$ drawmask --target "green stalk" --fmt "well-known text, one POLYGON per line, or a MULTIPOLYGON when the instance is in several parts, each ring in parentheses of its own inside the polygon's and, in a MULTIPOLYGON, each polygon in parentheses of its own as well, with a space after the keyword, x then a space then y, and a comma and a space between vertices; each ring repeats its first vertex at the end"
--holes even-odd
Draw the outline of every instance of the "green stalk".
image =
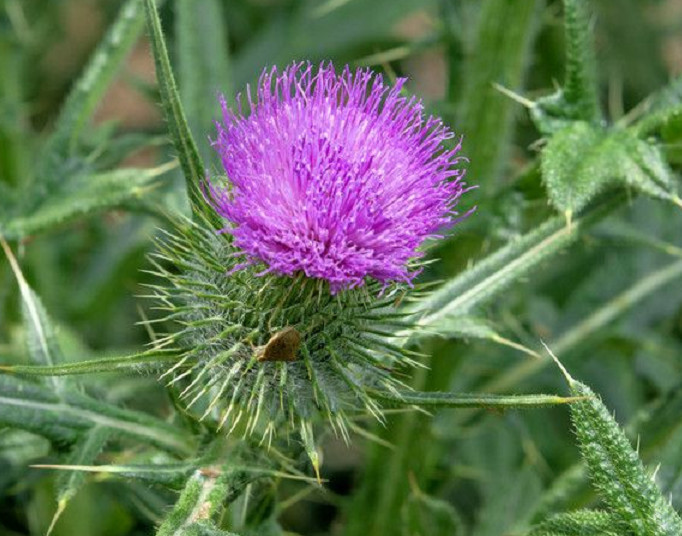
POLYGON ((144 0, 145 10, 155 63, 157 77, 164 113, 175 149, 178 153, 185 180, 190 205, 194 219, 199 221, 205 218, 217 228, 223 227, 219 217, 207 206, 202 193, 201 185, 205 178, 206 170, 189 127, 184 109, 182 105, 172 69, 157 9, 154 0, 144 0))
MULTIPOLYGON (((511 1, 505 0, 487 0, 482 4, 475 41, 466 47, 469 52, 465 57, 464 70, 455 80, 457 74, 451 65, 449 87, 465 85, 460 101, 463 107, 460 124, 455 125, 457 131, 464 134, 464 153, 470 160, 467 173, 472 183, 481 185, 483 193, 493 194, 493 187, 497 185, 510 145, 513 122, 513 101, 496 90, 493 84, 498 84, 516 91, 521 89, 529 55, 529 48, 534 35, 542 0, 511 1)), ((456 46, 457 35, 451 35, 451 49, 456 46)))

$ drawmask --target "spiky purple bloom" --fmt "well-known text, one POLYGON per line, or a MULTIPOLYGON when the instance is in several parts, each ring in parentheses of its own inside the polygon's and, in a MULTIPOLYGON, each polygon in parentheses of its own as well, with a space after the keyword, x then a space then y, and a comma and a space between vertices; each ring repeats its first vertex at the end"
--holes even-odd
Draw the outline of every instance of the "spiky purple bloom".
POLYGON ((438 118, 424 116, 421 100, 400 95, 406 79, 400 77, 393 86, 386 85, 381 76, 367 69, 350 70, 347 65, 339 75, 330 62, 315 69, 310 63, 294 63, 280 74, 276 68, 261 74, 255 99, 247 87, 248 112, 233 112, 222 97, 223 122, 216 122, 218 136, 214 143, 232 187, 221 191, 211 186, 212 202, 216 211, 230 222, 224 231, 233 234, 235 245, 244 252, 248 264, 264 262, 267 271, 290 275, 302 270, 308 277, 328 280, 333 291, 362 285, 367 275, 385 283, 392 281, 410 282, 417 273, 408 267, 409 261, 423 254, 417 250, 424 240, 457 221, 454 206, 465 189, 459 153, 461 137, 453 149, 443 148, 443 142, 455 136, 438 118))

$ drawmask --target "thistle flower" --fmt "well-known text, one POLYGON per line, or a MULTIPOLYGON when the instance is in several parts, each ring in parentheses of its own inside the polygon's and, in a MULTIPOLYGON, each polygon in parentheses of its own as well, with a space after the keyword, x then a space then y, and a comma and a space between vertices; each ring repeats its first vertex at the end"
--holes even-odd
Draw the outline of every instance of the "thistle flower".
POLYGON ((364 285, 366 276, 385 283, 392 281, 410 282, 417 272, 408 268, 408 261, 422 255, 418 248, 424 240, 456 221, 452 210, 464 189, 462 168, 458 168, 460 141, 451 149, 444 149, 443 142, 455 136, 438 118, 424 116, 422 103, 414 97, 403 96, 404 77, 391 86, 367 68, 352 72, 348 66, 337 75, 332 64, 322 64, 316 71, 310 63, 294 63, 279 74, 276 67, 260 76, 255 100, 248 91, 249 113, 233 112, 222 97, 223 122, 216 123, 218 135, 214 143, 232 187, 222 191, 211 187, 214 207, 228 222, 224 231, 233 235, 237 247, 244 253, 247 263, 264 264, 265 270, 290 275, 300 272, 330 282, 332 291, 364 285))
POLYGON ((223 99, 223 119, 215 142, 230 182, 223 190, 215 181, 208 185, 207 197, 216 211, 226 219, 225 229, 217 233, 209 224, 178 220, 175 231, 160 239, 155 260, 156 272, 171 283, 153 288, 168 316, 181 327, 155 342, 158 347, 176 348, 179 360, 162 375, 169 385, 179 386, 178 397, 201 419, 210 419, 217 427, 249 434, 257 430, 269 441, 283 430, 297 429, 314 464, 316 458, 311 424, 321 416, 345 437, 348 413, 368 411, 381 420, 381 408, 372 397, 372 389, 395 391, 401 384, 395 373, 416 363, 417 354, 393 340, 397 332, 412 327, 411 317, 397 306, 418 270, 421 242, 457 220, 453 208, 464 191, 458 141, 448 150, 442 144, 454 135, 436 118, 425 118, 419 100, 402 96, 403 78, 391 87, 369 70, 335 72, 330 64, 315 69, 309 64, 293 64, 280 75, 274 69, 260 77, 256 100, 248 93, 249 113, 230 111, 223 99))

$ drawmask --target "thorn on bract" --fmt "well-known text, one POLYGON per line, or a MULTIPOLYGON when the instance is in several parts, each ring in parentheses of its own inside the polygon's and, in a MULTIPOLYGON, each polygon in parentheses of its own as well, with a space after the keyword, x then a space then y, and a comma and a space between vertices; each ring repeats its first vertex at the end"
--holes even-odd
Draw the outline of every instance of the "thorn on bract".
POLYGON ((310 455, 311 462, 316 476, 316 478, 318 485, 322 486, 322 481, 320 473, 320 467, 319 458, 316 452, 315 454, 310 455))
POLYGON ((573 211, 569 209, 565 211, 564 215, 565 215, 566 222, 566 226, 569 232, 571 232, 572 228, 572 221, 573 211))
POLYGON ((492 85, 496 90, 518 103, 524 106, 529 109, 536 107, 536 103, 509 89, 497 83, 492 83, 492 85))
POLYGON ((574 384, 575 381, 563 365, 545 342, 541 340, 541 343, 550 356, 554 361, 559 368, 569 384, 570 385, 574 384))
POLYGON ((46 536, 50 536, 59 518, 60 518, 66 507, 67 501, 64 499, 60 499, 57 504, 57 508, 50 524, 46 532, 46 536))

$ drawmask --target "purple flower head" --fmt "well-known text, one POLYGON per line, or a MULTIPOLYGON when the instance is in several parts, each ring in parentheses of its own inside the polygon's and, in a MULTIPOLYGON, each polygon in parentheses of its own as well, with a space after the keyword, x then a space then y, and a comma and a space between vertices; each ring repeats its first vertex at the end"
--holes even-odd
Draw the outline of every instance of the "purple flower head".
POLYGON ((213 144, 219 154, 231 186, 222 191, 210 185, 211 201, 216 211, 230 222, 224 231, 233 234, 235 245, 245 253, 247 264, 263 262, 268 271, 291 275, 301 270, 308 277, 328 280, 333 291, 362 285, 366 276, 386 283, 394 281, 410 282, 417 272, 409 270, 408 261, 422 255, 417 249, 424 240, 457 221, 453 208, 466 187, 462 181, 465 170, 456 167, 461 138, 452 149, 443 148, 443 141, 455 136, 438 118, 424 116, 421 100, 400 94, 406 80, 401 78, 391 87, 369 69, 350 70, 347 66, 337 75, 331 62, 315 68, 309 63, 294 63, 280 73, 275 68, 261 75, 255 98, 247 87, 248 112, 232 111, 222 97, 223 122, 216 122, 218 136, 213 144))

